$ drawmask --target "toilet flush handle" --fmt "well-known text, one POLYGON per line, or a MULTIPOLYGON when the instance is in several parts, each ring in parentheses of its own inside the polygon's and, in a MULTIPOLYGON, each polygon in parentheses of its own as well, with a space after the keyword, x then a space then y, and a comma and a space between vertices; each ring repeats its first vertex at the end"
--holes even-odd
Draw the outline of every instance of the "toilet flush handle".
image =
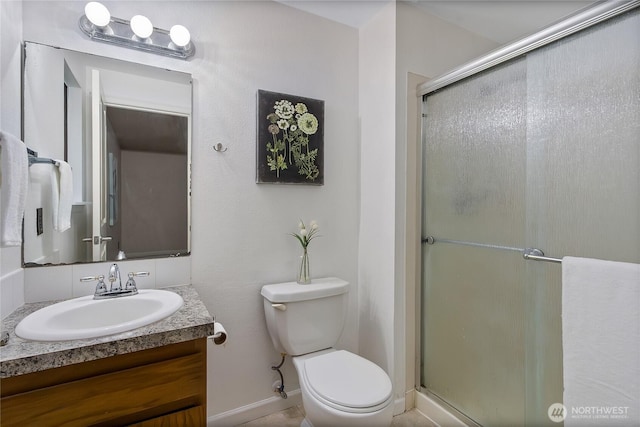
POLYGON ((285 304, 272 304, 272 307, 278 310, 282 311, 286 311, 287 308, 285 304))

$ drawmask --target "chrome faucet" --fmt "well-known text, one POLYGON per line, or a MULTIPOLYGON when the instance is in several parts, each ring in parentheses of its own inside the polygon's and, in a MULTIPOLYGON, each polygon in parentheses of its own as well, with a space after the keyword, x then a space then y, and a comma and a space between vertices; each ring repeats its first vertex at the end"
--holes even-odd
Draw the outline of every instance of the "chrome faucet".
POLYGON ((104 299, 120 297, 139 294, 133 276, 149 276, 150 272, 132 272, 128 273, 128 280, 124 289, 122 288, 120 268, 115 263, 110 266, 108 278, 110 283, 110 287, 107 291, 107 287, 104 282, 104 275, 84 277, 79 280, 82 282, 98 281, 94 294, 94 299, 104 299))
POLYGON ((110 268, 109 273, 108 279, 110 283, 110 292, 117 291, 121 291, 122 289, 121 277, 120 272, 118 265, 114 263, 110 268), (114 283, 117 279, 118 284, 114 287, 114 283))

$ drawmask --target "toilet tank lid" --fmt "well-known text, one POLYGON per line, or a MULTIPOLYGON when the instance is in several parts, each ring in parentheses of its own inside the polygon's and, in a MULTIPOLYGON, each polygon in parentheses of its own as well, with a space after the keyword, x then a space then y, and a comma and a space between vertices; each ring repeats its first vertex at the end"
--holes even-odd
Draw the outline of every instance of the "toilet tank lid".
POLYGON ((338 295, 348 292, 349 283, 347 281, 333 277, 328 278, 313 279, 311 283, 303 285, 293 282, 266 285, 262 287, 261 294, 264 298, 273 303, 282 303, 309 300, 338 295))

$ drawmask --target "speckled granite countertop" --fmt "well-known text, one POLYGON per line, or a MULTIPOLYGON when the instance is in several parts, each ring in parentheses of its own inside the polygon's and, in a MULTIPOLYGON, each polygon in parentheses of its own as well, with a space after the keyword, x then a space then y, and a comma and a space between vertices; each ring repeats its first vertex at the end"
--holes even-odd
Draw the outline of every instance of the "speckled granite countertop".
POLYGON ((175 292, 183 298, 184 304, 176 313, 162 320, 134 330, 118 334, 92 339, 50 342, 30 341, 17 337, 14 330, 16 325, 29 314, 57 301, 26 304, 3 320, 3 327, 10 335, 7 345, 0 347, 0 378, 5 378, 118 355, 206 337, 213 334, 214 322, 195 289, 190 285, 182 285, 163 289, 175 292))

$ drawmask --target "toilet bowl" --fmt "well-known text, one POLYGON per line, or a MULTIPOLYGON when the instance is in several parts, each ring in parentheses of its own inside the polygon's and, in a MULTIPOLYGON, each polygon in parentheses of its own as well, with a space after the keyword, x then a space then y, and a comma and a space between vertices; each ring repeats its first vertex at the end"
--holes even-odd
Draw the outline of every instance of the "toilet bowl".
POLYGON ((393 407, 392 386, 388 375, 379 367, 366 359, 352 353, 342 350, 330 349, 292 358, 298 374, 306 417, 302 426, 324 427, 343 426, 372 427, 388 427, 391 423, 393 407))
POLYGON ((263 286, 261 292, 264 299, 264 307, 268 330, 275 348, 282 353, 290 355, 297 370, 306 417, 301 426, 308 427, 389 427, 393 413, 392 383, 385 371, 371 361, 348 351, 335 349, 334 346, 342 332, 346 318, 348 287, 348 282, 336 278, 314 279, 311 284, 302 285, 292 282, 263 286))

